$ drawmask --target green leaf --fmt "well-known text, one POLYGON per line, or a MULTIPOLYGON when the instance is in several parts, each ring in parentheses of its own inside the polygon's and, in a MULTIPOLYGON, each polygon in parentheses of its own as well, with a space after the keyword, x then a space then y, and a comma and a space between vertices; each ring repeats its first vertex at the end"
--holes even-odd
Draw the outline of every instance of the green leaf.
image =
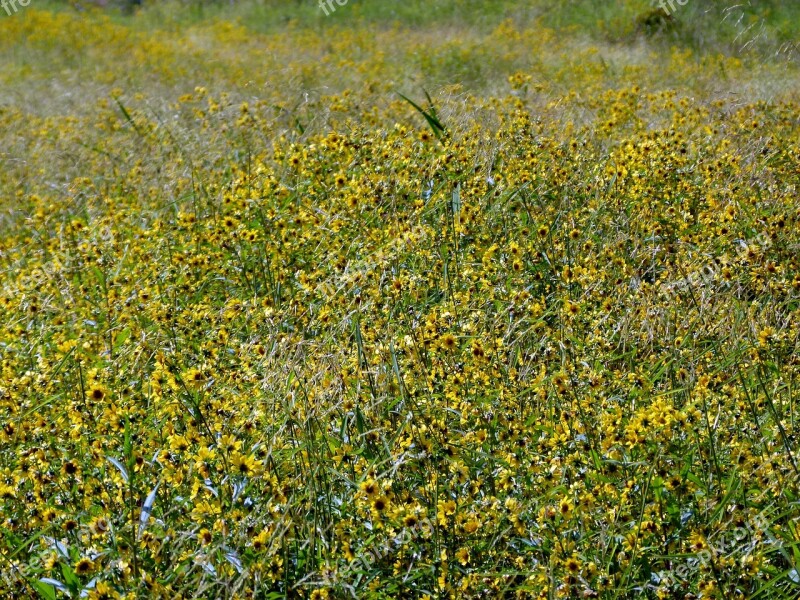
POLYGON ((80 580, 73 570, 68 564, 62 563, 61 567, 62 573, 64 577, 66 586, 72 591, 75 592, 79 591, 80 587, 80 580))
POLYGON ((126 108, 118 97, 114 97, 114 99, 127 121, 140 136, 144 137, 142 133, 132 118, 130 114, 126 108))
POLYGON ((117 334, 115 338, 114 345, 114 349, 116 350, 130 338, 131 332, 130 328, 127 328, 117 334))
MULTIPOLYGON (((56 592, 54 586, 44 582, 34 580, 29 582, 32 587, 38 592, 40 596, 46 600, 57 600, 56 592)), ((59 581, 59 584, 63 586, 59 581)))
POLYGON ((428 105, 430 113, 438 120, 438 116, 434 105, 431 97, 427 90, 423 89, 423 91, 425 95, 428 102, 428 105))
POLYGON ((366 428, 365 429, 365 424, 363 415, 361 411, 360 407, 356 406, 356 423, 357 429, 360 435, 364 435, 363 434, 366 428))
POLYGON ((92 267, 91 271, 94 275, 98 281, 104 293, 107 293, 106 280, 104 273, 97 267, 92 267))
MULTIPOLYGON (((436 115, 436 112, 432 105, 430 111, 426 111, 413 101, 404 95, 398 92, 398 95, 414 107, 426 120, 439 141, 446 132, 446 128, 439 120, 436 115)), ((429 102, 431 98, 428 96, 429 102)))
POLYGON ((392 361, 392 368, 396 378, 404 399, 406 396, 406 390, 403 378, 402 377, 397 359, 396 352, 392 341, 390 341, 390 350, 392 361))
POLYGON ((451 200, 451 209, 454 216, 458 215, 461 209, 460 188, 460 183, 454 189, 452 193, 451 200))
POLYGON ((700 478, 696 476, 693 472, 689 471, 686 475, 686 478, 691 482, 698 486, 700 489, 704 490, 706 489, 706 485, 700 478))
POLYGON ((129 463, 128 468, 132 467, 132 435, 131 431, 130 420, 128 416, 126 415, 124 434, 124 442, 123 451, 128 463, 129 463))

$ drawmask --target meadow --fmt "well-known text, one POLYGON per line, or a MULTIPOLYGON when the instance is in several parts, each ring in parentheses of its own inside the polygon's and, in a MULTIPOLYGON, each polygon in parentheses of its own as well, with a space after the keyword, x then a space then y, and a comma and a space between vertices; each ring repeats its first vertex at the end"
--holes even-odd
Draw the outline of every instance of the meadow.
POLYGON ((795 407, 800 368, 800 3, 692 0, 665 16, 646 1, 351 0, 327 15, 312 1, 145 2, 143 7, 33 0, 10 15, 0 11, 0 598, 176 599, 421 598, 783 599, 800 597, 800 416, 795 407))

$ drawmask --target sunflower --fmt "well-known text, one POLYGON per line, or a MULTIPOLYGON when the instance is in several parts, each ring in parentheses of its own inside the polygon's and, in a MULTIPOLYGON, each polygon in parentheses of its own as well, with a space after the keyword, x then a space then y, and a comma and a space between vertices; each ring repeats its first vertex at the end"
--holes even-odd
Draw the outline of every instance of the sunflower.
POLYGON ((378 513, 382 514, 389 508, 390 504, 389 499, 385 496, 381 495, 376 497, 372 501, 372 509, 378 513))
POLYGON ((379 492, 379 488, 376 482, 372 479, 368 478, 360 484, 360 488, 363 493, 369 498, 375 497, 379 492))
POLYGON ((65 475, 70 476, 75 476, 79 474, 80 468, 78 464, 74 461, 70 460, 65 462, 64 462, 61 468, 61 472, 65 475))
POLYGON ((440 339, 440 343, 443 348, 448 351, 452 352, 456 347, 456 339, 454 335, 447 333, 440 339))
POLYGON ((267 546, 269 539, 270 531, 264 528, 258 535, 253 538, 252 543, 253 550, 256 552, 261 552, 265 550, 267 546))
POLYGON ((108 394, 107 389, 103 386, 99 384, 95 384, 90 386, 86 392, 87 399, 93 402, 101 402, 108 394))
POLYGON ((94 563, 88 557, 83 557, 77 561, 74 566, 74 571, 78 576, 86 575, 92 572, 94 568, 94 563))
POLYGON ((208 529, 204 528, 198 532, 198 539, 202 545, 208 545, 212 542, 213 538, 213 534, 208 529))
POLYGON ((564 564, 565 568, 572 574, 576 574, 580 571, 581 565, 580 561, 576 557, 572 556, 567 558, 564 564))
POLYGON ((260 462, 250 455, 245 455, 237 452, 233 454, 231 461, 231 465, 235 473, 248 477, 252 477, 258 473, 260 466, 260 462))
POLYGON ((120 598, 120 594, 109 584, 105 582, 98 582, 93 590, 89 593, 88 598, 90 600, 117 600, 120 598))

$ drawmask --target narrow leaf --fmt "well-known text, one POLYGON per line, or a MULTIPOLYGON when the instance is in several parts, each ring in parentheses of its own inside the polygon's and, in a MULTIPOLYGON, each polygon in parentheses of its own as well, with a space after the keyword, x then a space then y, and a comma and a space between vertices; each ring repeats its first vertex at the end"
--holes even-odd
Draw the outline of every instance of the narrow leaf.
POLYGON ((114 99, 127 121, 140 136, 144 137, 142 133, 123 104, 119 98, 114 97, 114 99))
POLYGON ((106 455, 106 459, 119 470, 126 484, 129 482, 129 477, 126 469, 124 465, 120 461, 115 458, 106 455))
POLYGON ((441 140, 441 136, 446 130, 444 126, 435 115, 427 111, 426 111, 413 101, 404 95, 398 92, 398 95, 406 101, 419 112, 421 113, 426 120, 436 136, 441 140))
POLYGON ((140 515, 140 522, 138 535, 141 536, 145 529, 153 508, 160 482, 159 481, 148 495, 143 503, 140 515))

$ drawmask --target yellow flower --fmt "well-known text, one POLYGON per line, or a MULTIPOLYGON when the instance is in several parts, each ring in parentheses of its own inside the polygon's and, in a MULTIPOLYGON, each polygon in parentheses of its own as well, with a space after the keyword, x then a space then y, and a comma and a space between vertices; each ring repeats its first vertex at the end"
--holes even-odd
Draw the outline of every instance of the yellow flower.
POLYGON ((251 477, 259 473, 261 469, 261 463, 252 456, 250 455, 245 455, 235 451, 231 458, 231 466, 234 473, 245 476, 251 477))
POLYGON ((763 347, 768 346, 771 341, 775 339, 776 333, 773 327, 768 326, 764 328, 760 331, 758 335, 759 345, 763 347))
POLYGON ((121 598, 120 594, 108 583, 100 581, 96 583, 94 589, 90 591, 88 596, 89 600, 117 600, 121 598))
POLYGON ((252 539, 252 545, 253 549, 257 552, 261 552, 266 549, 270 538, 271 533, 268 529, 264 529, 257 535, 252 539))
POLYGON ((210 544, 213 538, 211 531, 206 528, 201 528, 197 535, 199 540, 201 544, 206 545, 210 544))
POLYGON ((390 503, 387 497, 383 495, 373 497, 371 504, 372 508, 376 513, 381 514, 385 512, 389 509, 390 503))
POLYGON ((440 344, 442 348, 446 350, 451 352, 455 349, 457 344, 456 339, 452 334, 448 333, 440 338, 440 344))
POLYGON ((99 384, 95 384, 90 387, 86 392, 87 399, 93 402, 101 402, 107 397, 108 393, 107 389, 103 386, 99 384))
POLYGON ((562 517, 569 518, 572 514, 574 507, 573 503, 568 499, 564 498, 559 502, 558 506, 558 510, 562 517))
POLYGON ((380 491, 380 489, 378 485, 373 479, 369 478, 360 483, 360 488, 361 492, 371 499, 375 497, 380 491))
POLYGON ((74 571, 78 576, 86 575, 90 573, 94 570, 94 564, 89 558, 83 557, 76 562, 74 566, 74 571))

